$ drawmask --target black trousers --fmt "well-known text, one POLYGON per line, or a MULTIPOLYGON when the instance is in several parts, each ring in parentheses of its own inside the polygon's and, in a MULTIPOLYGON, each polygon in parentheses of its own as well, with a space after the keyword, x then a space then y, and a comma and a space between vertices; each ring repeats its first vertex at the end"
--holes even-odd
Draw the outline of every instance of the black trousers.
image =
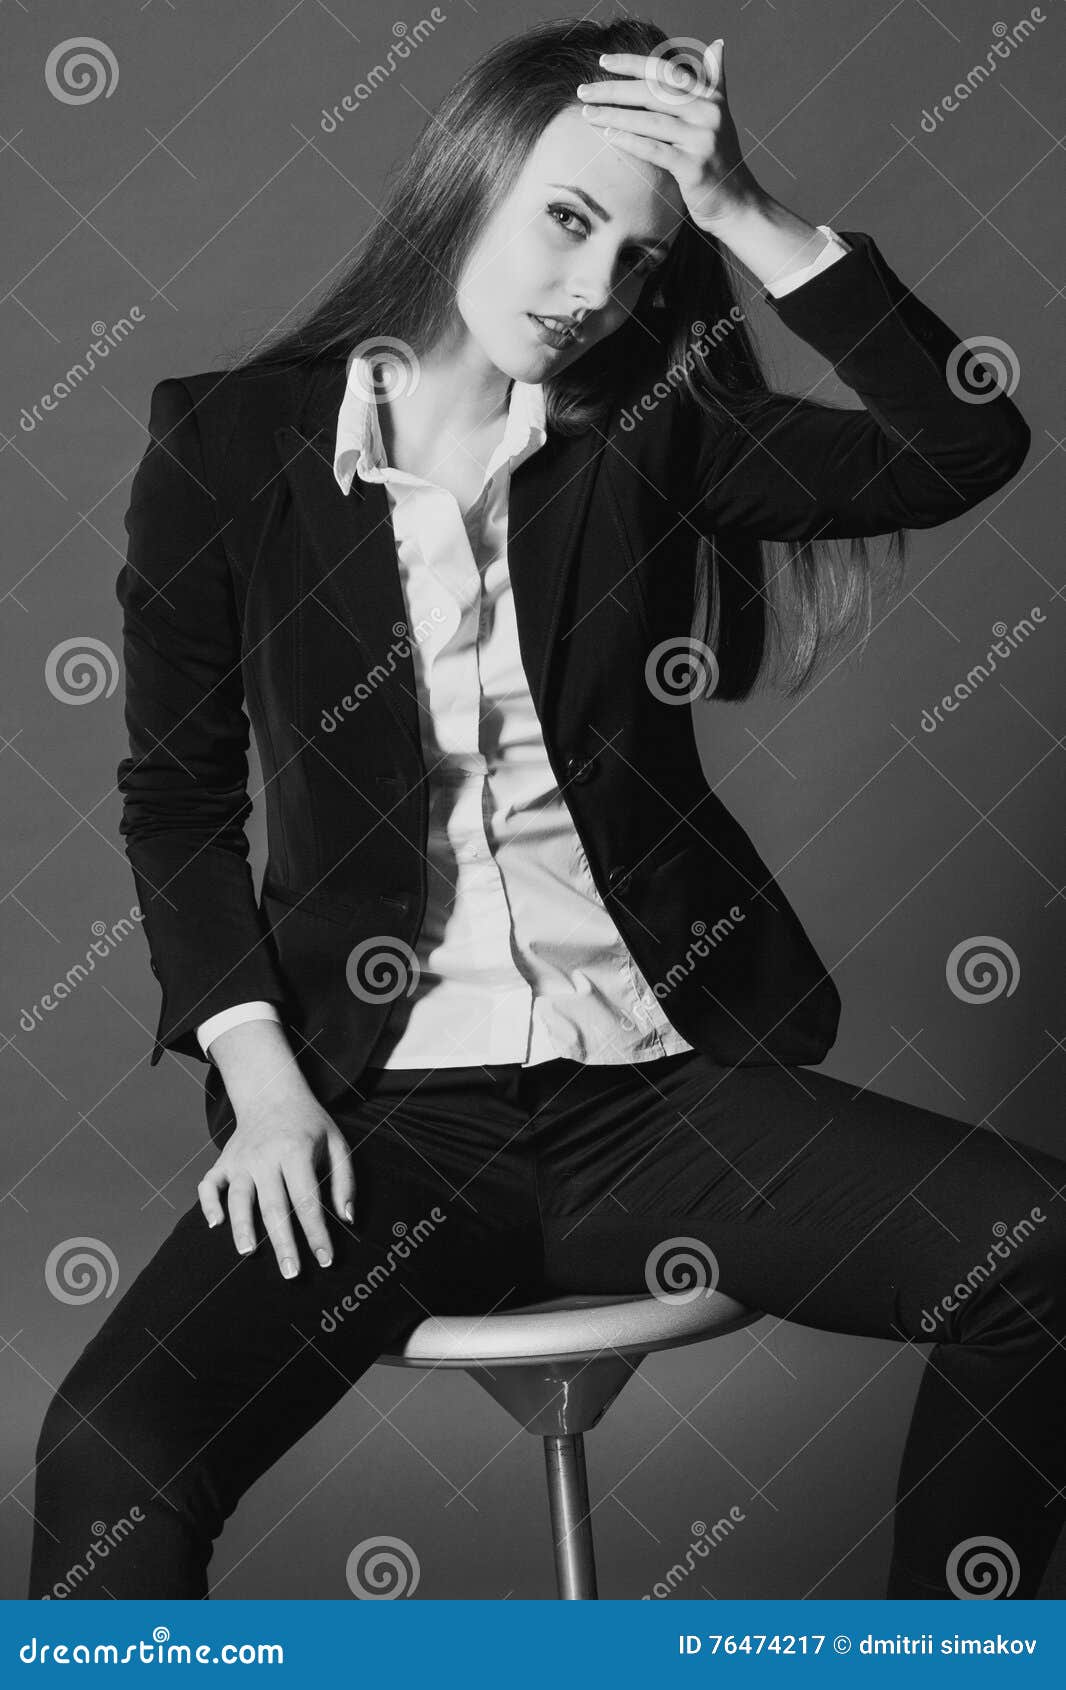
POLYGON ((299 1277, 284 1281, 265 1237, 251 1257, 237 1257, 228 1224, 209 1230, 197 1203, 185 1213, 83 1351, 49 1404, 38 1444, 30 1597, 203 1598, 213 1542, 246 1489, 342 1397, 349 1385, 429 1312, 487 1311, 511 1301, 574 1291, 649 1294, 649 1264, 664 1291, 685 1287, 668 1266, 671 1249, 699 1263, 722 1291, 783 1321, 932 1347, 926 1360, 900 1471, 888 1596, 958 1596, 960 1579, 979 1590, 991 1571, 970 1541, 992 1539, 1004 1595, 1033 1597, 1066 1514, 1066 1162, 1005 1136, 800 1067, 723 1068, 694 1051, 644 1064, 588 1067, 574 1062, 424 1070, 367 1069, 348 1098, 330 1110, 351 1145, 358 1188, 353 1226, 329 1219, 336 1255, 322 1270, 302 1238, 299 1277), (86 1564, 94 1523, 132 1517, 129 1533, 86 1564), (407 1261, 396 1256, 406 1228, 407 1261))

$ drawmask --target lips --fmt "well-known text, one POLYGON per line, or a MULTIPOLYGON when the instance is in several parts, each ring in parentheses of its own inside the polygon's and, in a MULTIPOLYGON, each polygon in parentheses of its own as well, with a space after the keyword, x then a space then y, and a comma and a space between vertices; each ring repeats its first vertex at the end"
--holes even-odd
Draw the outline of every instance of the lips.
POLYGON ((548 319, 529 313, 530 320, 534 323, 542 339, 557 349, 561 349, 577 342, 580 338, 581 332, 579 327, 572 325, 568 327, 561 327, 557 319, 548 319))

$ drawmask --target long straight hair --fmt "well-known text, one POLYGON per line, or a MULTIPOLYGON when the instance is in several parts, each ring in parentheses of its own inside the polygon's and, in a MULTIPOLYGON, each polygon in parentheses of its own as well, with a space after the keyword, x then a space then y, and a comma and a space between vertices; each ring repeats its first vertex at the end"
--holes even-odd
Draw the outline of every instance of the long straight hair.
MULTIPOLYGON (((398 344, 417 356, 432 348, 454 323, 455 294, 467 258, 496 206, 505 198, 546 126, 576 99, 576 85, 612 76, 598 62, 601 53, 650 54, 669 38, 651 21, 622 17, 606 22, 552 20, 496 45, 463 74, 419 136, 392 184, 358 255, 303 320, 268 337, 230 367, 264 372, 347 358, 358 347, 398 344)), ((730 255, 686 218, 663 266, 644 288, 629 319, 567 369, 544 381, 547 427, 568 435, 606 426, 617 384, 636 369, 676 372, 692 400, 724 427, 755 424, 772 393, 741 307, 730 255), (692 323, 729 324, 716 344, 692 340, 692 323), (658 285, 662 304, 651 303, 658 285)), ((824 653, 870 625, 874 588, 866 538, 851 538, 844 557, 833 540, 763 541, 733 534, 726 545, 698 539, 695 605, 706 608, 702 638, 717 660, 714 700, 741 700, 771 679, 791 697, 805 690, 824 653), (785 548, 780 564, 769 548, 785 548)), ((886 563, 896 554, 896 587, 904 571, 906 529, 892 530, 886 563)))

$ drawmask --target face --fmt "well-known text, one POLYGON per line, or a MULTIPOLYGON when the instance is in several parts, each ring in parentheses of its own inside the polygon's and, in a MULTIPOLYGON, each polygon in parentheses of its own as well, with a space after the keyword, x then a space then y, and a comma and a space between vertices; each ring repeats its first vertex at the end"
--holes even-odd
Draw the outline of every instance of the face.
POLYGON ((457 292, 457 309, 473 342, 492 365, 514 379, 536 383, 556 374, 621 325, 632 312, 643 288, 665 259, 686 213, 678 185, 671 173, 612 146, 581 114, 577 104, 559 113, 543 132, 506 199, 497 207, 466 263, 457 292), (560 347, 545 337, 532 317, 580 318, 578 336, 560 347))

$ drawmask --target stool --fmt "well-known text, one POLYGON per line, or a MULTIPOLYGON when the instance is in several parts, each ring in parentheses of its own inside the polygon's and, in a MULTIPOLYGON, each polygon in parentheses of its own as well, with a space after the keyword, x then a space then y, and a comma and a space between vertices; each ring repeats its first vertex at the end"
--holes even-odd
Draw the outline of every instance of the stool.
POLYGON ((674 1297, 574 1295, 507 1307, 490 1314, 432 1316, 417 1323, 399 1350, 378 1356, 382 1364, 418 1368, 463 1368, 528 1431, 543 1438, 558 1593, 564 1600, 598 1598, 583 1434, 599 1422, 648 1353, 718 1337, 754 1323, 763 1315, 716 1291, 674 1297))

